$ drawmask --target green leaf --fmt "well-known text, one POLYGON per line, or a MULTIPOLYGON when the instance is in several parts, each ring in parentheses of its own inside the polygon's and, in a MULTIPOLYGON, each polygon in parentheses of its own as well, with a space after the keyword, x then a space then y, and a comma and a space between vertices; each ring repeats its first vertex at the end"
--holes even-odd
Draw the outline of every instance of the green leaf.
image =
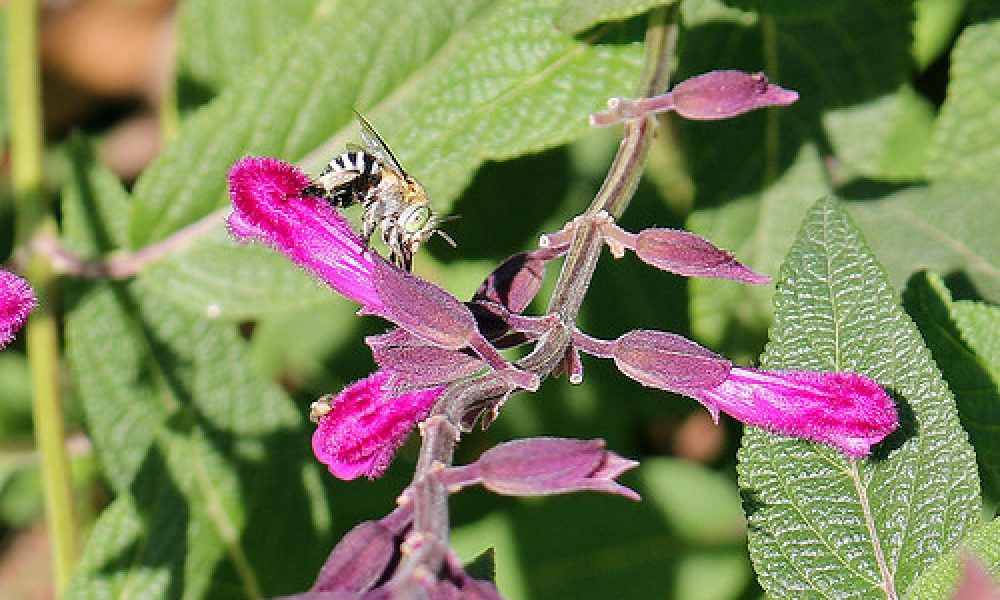
POLYGON ((951 550, 975 526, 981 513, 974 455, 960 424, 953 399, 912 323, 898 307, 887 278, 849 218, 832 200, 825 200, 810 211, 782 270, 775 298, 776 319, 762 364, 764 368, 856 372, 870 376, 892 392, 900 414, 901 428, 879 447, 873 458, 854 463, 830 448, 748 427, 739 454, 739 472, 750 529, 750 551, 761 583, 772 598, 831 597, 885 597, 887 585, 903 591, 943 553, 951 550))
POLYGON ((607 0, 599 2, 594 2, 590 0, 563 0, 554 15, 554 22, 560 30, 571 33, 579 33, 596 25, 603 22, 622 20, 642 14, 654 8, 673 5, 679 0, 607 0))
POLYGON ((911 274, 923 267, 951 276, 959 275, 968 279, 983 299, 1000 303, 1000 247, 995 242, 996 233, 1000 228, 1000 211, 996 211, 997 193, 995 187, 963 182, 942 182, 926 187, 916 187, 880 197, 863 194, 847 207, 866 235, 889 275, 892 285, 900 290, 911 274))
POLYGON ((279 253, 258 244, 244 244, 234 241, 221 224, 194 240, 191 244, 152 264, 141 273, 140 278, 151 292, 168 299, 192 313, 235 320, 255 318, 259 316, 325 306, 335 302, 346 302, 279 253))
MULTIPOLYGON (((280 389, 253 370, 250 356, 234 325, 191 315, 143 288, 142 283, 76 282, 67 284, 67 357, 84 410, 89 436, 104 465, 104 475, 117 499, 102 517, 88 543, 68 597, 137 596, 153 598, 251 596, 294 592, 307 586, 322 558, 314 550, 323 544, 329 525, 328 508, 318 486, 321 473, 311 457, 302 413, 280 389)), ((63 196, 66 242, 85 251, 113 246, 116 214, 110 209, 123 199, 102 171, 77 147, 73 185, 63 196)))
MULTIPOLYGON (((227 83, 240 81, 247 67, 271 53, 287 39, 296 36, 317 9, 318 0, 245 0, 235 5, 209 0, 186 0, 179 6, 177 18, 177 34, 178 52, 176 62, 177 76, 181 87, 188 86, 201 88, 202 94, 206 91, 217 91, 227 83)), ((186 91, 181 90, 182 98, 186 91)))
POLYGON ((509 157, 567 142, 588 131, 586 116, 605 102, 607 96, 631 89, 638 77, 642 48, 623 35, 621 28, 605 27, 585 41, 555 31, 550 22, 557 2, 382 2, 374 12, 368 5, 347 3, 332 11, 320 11, 292 40, 183 124, 176 139, 144 174, 136 186, 131 239, 136 246, 158 239, 225 204, 225 172, 236 159, 249 152, 300 160, 317 170, 347 142, 353 107, 363 111, 384 136, 408 170, 425 184, 436 206, 444 212, 483 160, 509 157), (334 31, 351 31, 351 37, 332 36, 334 31), (419 35, 413 35, 413 23, 420 23, 419 35))
POLYGON ((913 27, 914 38, 912 51, 917 68, 923 71, 946 50, 961 23, 962 16, 966 6, 965 0, 916 0, 914 7, 916 15, 913 27))
POLYGON ((998 99, 996 82, 1000 79, 1000 19, 968 26, 961 34, 952 55, 952 71, 946 99, 937 122, 927 166, 928 177, 940 180, 967 180, 996 185, 1000 183, 1000 103, 998 99))
POLYGON ((1000 324, 1000 308, 967 301, 960 307, 953 303, 949 292, 940 278, 931 273, 922 272, 912 277, 903 294, 904 307, 920 329, 924 339, 956 399, 961 420, 973 443, 983 479, 984 494, 995 504, 1000 498, 1000 440, 996 434, 1000 427, 1000 415, 996 409, 1000 404, 1000 324))
POLYGON ((942 598, 952 598, 960 576, 960 559, 963 552, 970 552, 981 560, 996 582, 1000 575, 1000 518, 996 518, 991 521, 980 525, 963 541, 959 550, 947 553, 921 575, 906 592, 905 597, 911 600, 938 600, 942 598))
POLYGON ((885 181, 916 181, 922 179, 934 121, 934 109, 930 102, 908 85, 903 85, 898 91, 881 96, 869 102, 831 111, 824 121, 832 143, 845 166, 864 176, 885 181), (865 135, 857 135, 861 131, 866 131, 865 135))

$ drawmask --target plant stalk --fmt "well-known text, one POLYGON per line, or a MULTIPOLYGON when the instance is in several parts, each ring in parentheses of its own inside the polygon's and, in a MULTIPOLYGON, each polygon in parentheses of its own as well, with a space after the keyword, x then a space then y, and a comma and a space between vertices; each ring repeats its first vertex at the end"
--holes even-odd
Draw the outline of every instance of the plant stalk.
MULTIPOLYGON (((59 380, 59 338, 55 308, 56 281, 49 263, 40 255, 32 253, 25 261, 27 278, 35 291, 39 305, 26 324, 25 336, 33 390, 33 416, 36 443, 40 457, 44 488, 45 507, 50 539, 56 594, 61 595, 71 576, 77 552, 77 538, 69 461, 65 446, 65 436, 59 380)), ((39 230, 55 228, 46 204, 43 187, 43 133, 38 62, 38 8, 36 0, 10 0, 8 14, 8 79, 13 191, 17 206, 17 244, 25 244, 39 230)))

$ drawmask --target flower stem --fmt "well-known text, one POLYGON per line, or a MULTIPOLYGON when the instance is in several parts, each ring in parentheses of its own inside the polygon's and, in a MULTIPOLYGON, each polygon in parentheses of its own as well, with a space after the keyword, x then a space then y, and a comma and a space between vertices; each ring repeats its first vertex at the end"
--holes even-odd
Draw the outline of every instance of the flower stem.
MULTIPOLYGON (((637 186, 651 142, 654 123, 652 116, 625 122, 624 138, 604 183, 586 211, 577 219, 572 230, 572 244, 566 257, 548 308, 548 314, 558 315, 562 321, 542 336, 530 354, 516 363, 517 367, 535 374, 540 378, 549 376, 564 364, 567 350, 571 347, 575 322, 604 244, 602 229, 607 223, 608 217, 617 218, 625 211, 637 186)), ((440 398, 422 431, 422 445, 412 486, 418 486, 434 472, 435 465, 450 465, 459 429, 454 424, 471 425, 473 416, 482 410, 495 409, 516 388, 500 374, 491 373, 453 384, 440 398)), ((653 96, 665 89, 677 35, 676 7, 654 10, 650 15, 646 38, 645 68, 638 87, 637 97, 653 96)), ((415 513, 422 517, 415 522, 411 536, 435 538, 439 543, 445 543, 448 529, 447 491, 441 486, 421 488, 432 493, 413 497, 415 513)), ((440 566, 441 554, 414 553, 404 557, 392 580, 399 584, 419 565, 434 573, 440 566)), ((489 422, 493 415, 486 414, 483 422, 489 422)))
MULTIPOLYGON (((26 324, 25 336, 33 389, 33 418, 43 477, 46 513, 51 543, 57 596, 66 588, 75 562, 77 543, 69 463, 65 448, 62 404, 58 382, 59 342, 55 309, 55 278, 48 262, 41 256, 33 253, 26 261, 26 275, 38 296, 39 306, 26 324)), ((23 245, 38 229, 54 229, 54 223, 48 212, 43 192, 42 152, 43 140, 38 66, 37 5, 35 0, 11 0, 8 12, 8 79, 12 165, 12 185, 17 204, 17 242, 23 245)))

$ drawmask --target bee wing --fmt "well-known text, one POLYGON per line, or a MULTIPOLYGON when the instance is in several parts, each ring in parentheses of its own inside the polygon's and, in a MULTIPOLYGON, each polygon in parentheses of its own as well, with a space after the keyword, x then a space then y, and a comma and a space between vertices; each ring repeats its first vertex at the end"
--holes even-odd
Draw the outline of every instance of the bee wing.
POLYGON ((355 111, 361 127, 360 132, 361 137, 368 151, 384 164, 388 165, 401 173, 405 175, 405 171, 382 138, 374 129, 370 123, 359 113, 355 111))

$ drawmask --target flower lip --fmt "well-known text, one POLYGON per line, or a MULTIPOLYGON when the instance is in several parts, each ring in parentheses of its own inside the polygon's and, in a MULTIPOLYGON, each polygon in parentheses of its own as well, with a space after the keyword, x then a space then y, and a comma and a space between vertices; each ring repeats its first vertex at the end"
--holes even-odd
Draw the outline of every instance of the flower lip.
POLYGON ((389 372, 379 371, 348 386, 335 396, 322 398, 323 409, 316 411, 318 424, 312 439, 314 453, 319 461, 327 465, 331 473, 340 479, 349 480, 365 475, 370 479, 375 479, 384 473, 398 448, 403 444, 416 423, 425 416, 445 388, 442 386, 395 395, 388 388, 389 372))

